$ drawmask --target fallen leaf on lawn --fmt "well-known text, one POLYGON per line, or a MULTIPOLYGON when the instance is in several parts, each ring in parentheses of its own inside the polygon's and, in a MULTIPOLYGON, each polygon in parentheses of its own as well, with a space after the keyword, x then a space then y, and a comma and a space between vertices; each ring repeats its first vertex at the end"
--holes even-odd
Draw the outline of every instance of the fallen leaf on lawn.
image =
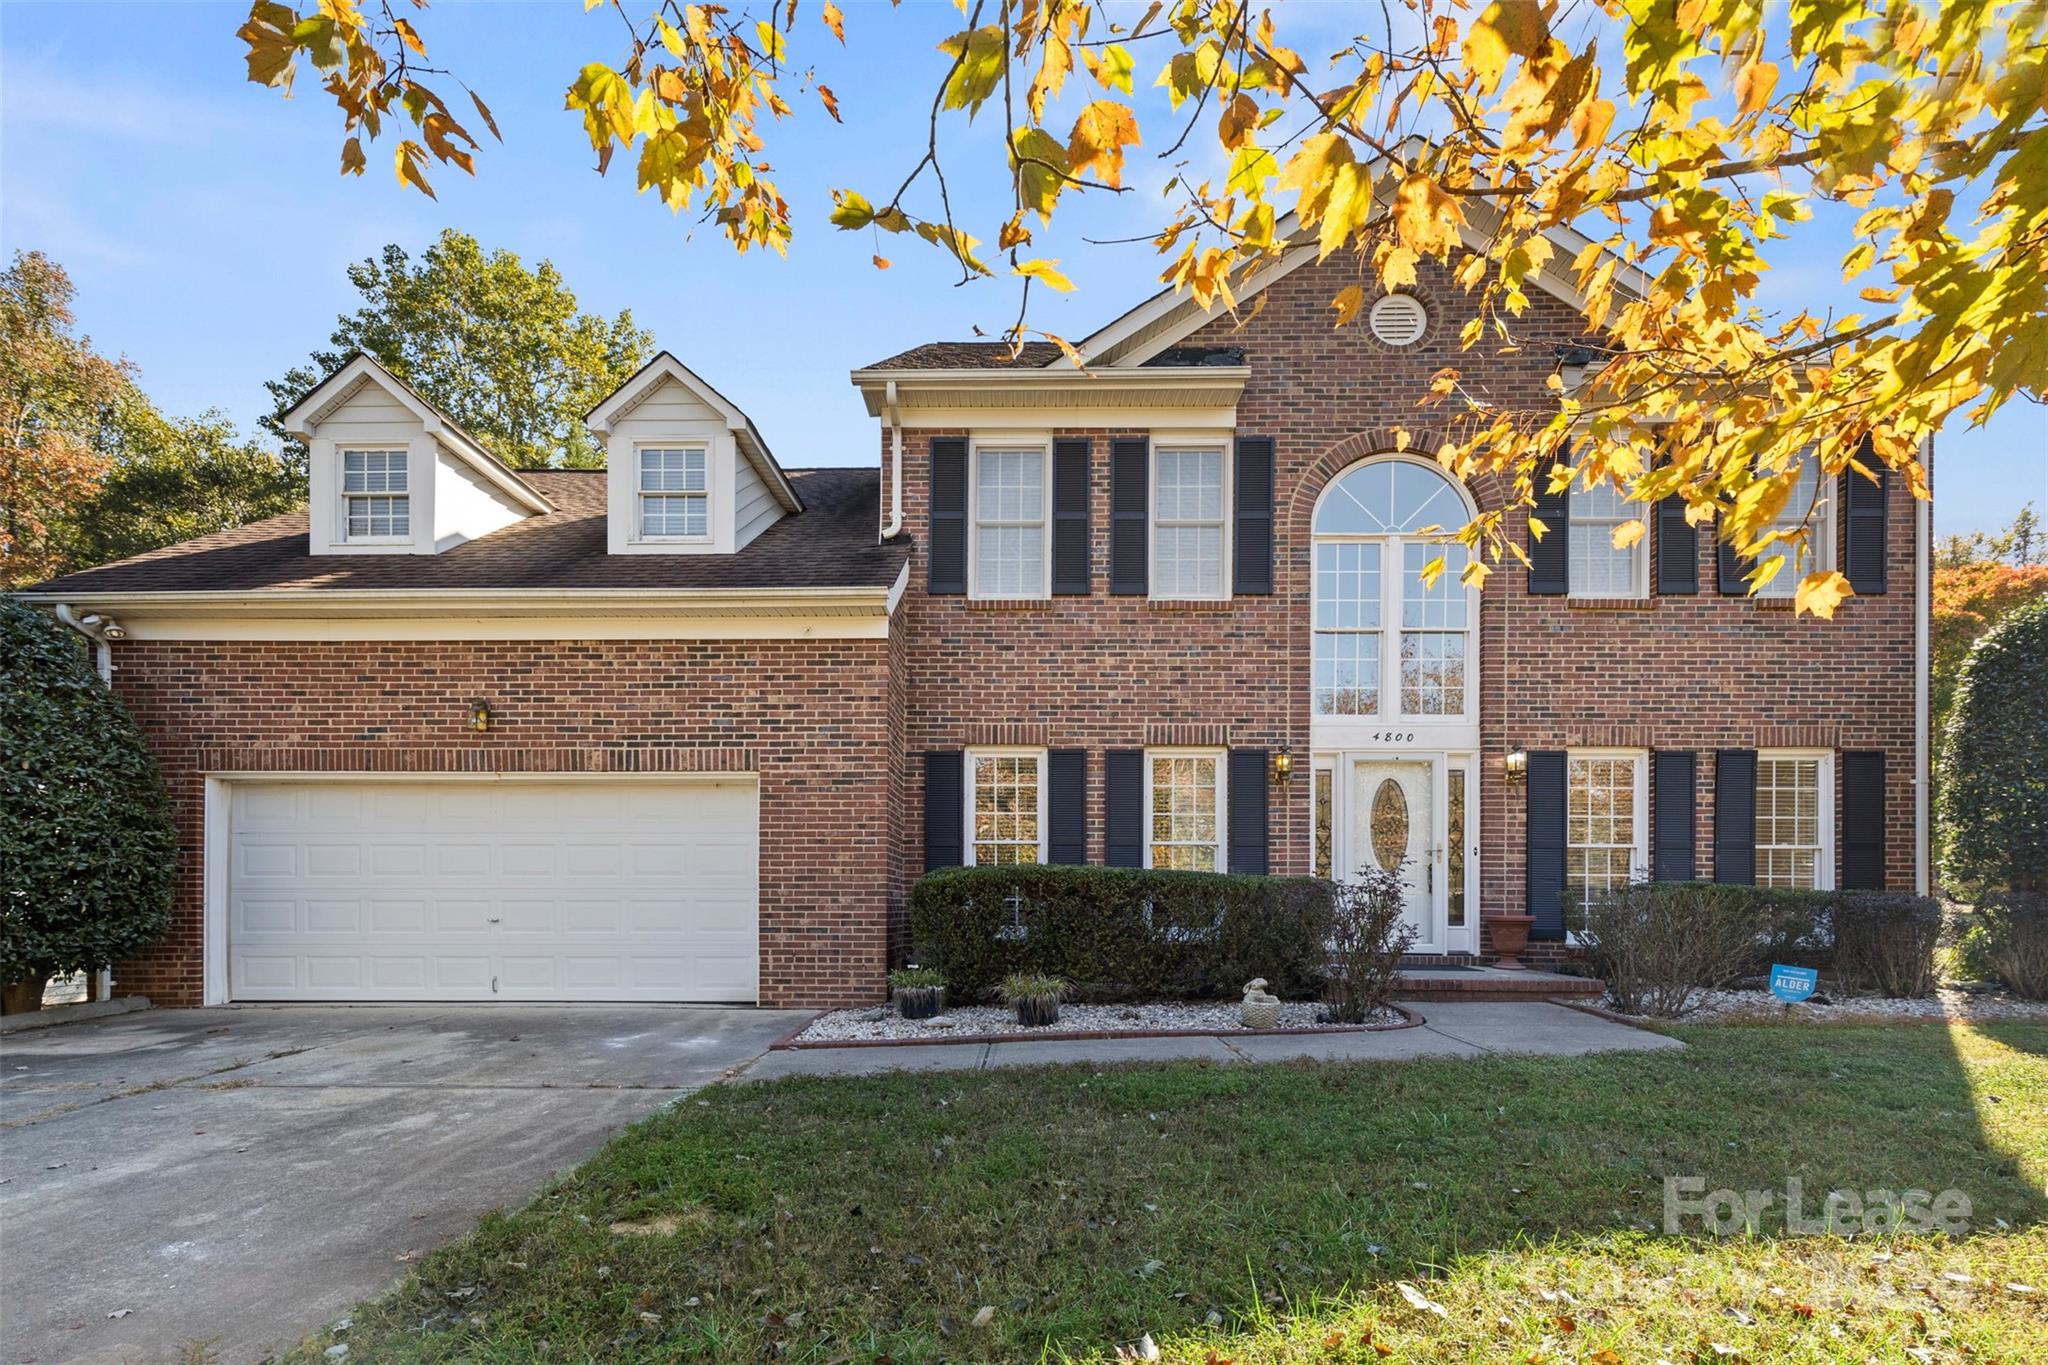
POLYGON ((108 1320, 117 1320, 130 1315, 133 1310, 125 1308, 111 1311, 107 1315, 108 1320))
POLYGON ((700 1212, 693 1211, 685 1213, 672 1212, 659 1214, 647 1219, 619 1221, 609 1225, 609 1231, 616 1236, 651 1237, 672 1235, 691 1222, 703 1221, 704 1215, 700 1212))
POLYGON ((1588 1365, 1621 1365, 1621 1358, 1612 1348, 1602 1348, 1588 1358, 1588 1365))
POLYGON ((1431 1300, 1413 1284, 1405 1280, 1396 1282, 1396 1289, 1410 1306, 1419 1310, 1430 1312, 1440 1317, 1447 1317, 1446 1310, 1439 1304, 1431 1300))
POLYGON ((986 1328, 992 1324, 995 1314, 995 1309, 991 1306, 983 1305, 976 1313, 971 1321, 971 1325, 977 1328, 986 1328))

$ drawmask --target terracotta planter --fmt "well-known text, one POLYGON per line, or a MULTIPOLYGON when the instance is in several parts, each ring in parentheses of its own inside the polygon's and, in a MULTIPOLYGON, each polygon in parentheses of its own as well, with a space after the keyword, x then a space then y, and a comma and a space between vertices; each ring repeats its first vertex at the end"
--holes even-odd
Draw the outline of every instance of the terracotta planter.
POLYGON ((1491 935, 1493 946, 1498 956, 1493 966, 1500 969, 1527 970, 1527 965, 1519 961, 1519 954, 1526 949, 1530 931, 1535 921, 1534 917, 1526 915, 1482 915, 1482 922, 1491 935))
POLYGON ((42 980, 8 983, 0 987, 0 1014, 12 1015, 40 1011, 45 984, 42 980))
POLYGON ((943 1012, 945 1001, 945 988, 941 986, 922 986, 918 987, 898 987, 895 991, 896 1001, 901 1018, 911 1020, 931 1018, 943 1012))

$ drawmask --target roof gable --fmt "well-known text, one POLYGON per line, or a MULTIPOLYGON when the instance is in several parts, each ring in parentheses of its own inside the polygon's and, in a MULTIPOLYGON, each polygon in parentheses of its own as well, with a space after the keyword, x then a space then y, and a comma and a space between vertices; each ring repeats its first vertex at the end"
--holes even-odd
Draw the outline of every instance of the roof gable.
POLYGON ((588 412, 583 420, 590 429, 600 435, 609 434, 611 425, 668 382, 675 382, 720 417, 733 433, 740 451, 760 475, 778 501, 789 512, 802 512, 803 503, 792 483, 746 413, 664 349, 588 412))

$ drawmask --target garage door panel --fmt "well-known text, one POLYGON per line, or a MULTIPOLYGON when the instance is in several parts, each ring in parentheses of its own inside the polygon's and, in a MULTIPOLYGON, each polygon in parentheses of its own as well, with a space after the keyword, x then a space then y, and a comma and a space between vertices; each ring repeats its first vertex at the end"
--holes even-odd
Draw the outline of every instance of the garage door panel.
POLYGON ((230 995, 239 999, 374 999, 753 1000, 758 979, 757 796, 752 783, 309 781, 231 785, 227 868, 230 995))

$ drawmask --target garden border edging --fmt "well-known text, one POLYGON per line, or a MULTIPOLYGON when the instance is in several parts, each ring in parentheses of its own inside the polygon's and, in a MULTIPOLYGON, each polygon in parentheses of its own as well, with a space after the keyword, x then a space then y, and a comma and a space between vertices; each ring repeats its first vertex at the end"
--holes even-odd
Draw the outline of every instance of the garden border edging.
POLYGON ((1228 1038, 1274 1036, 1294 1036, 1401 1031, 1422 1026, 1427 1019, 1411 1006, 1392 1002, 1387 1006, 1403 1016, 1405 1022, 1373 1025, 1328 1025, 1305 1028, 1241 1029, 1226 1031, 1185 1029, 1056 1031, 1049 1029, 1023 1032, 887 1039, 865 1039, 798 1041, 800 1035, 828 1011, 820 1011, 770 1044, 769 1051, 966 1045, 1026 1042, 1051 1042, 1183 1037, 1228 1038))

